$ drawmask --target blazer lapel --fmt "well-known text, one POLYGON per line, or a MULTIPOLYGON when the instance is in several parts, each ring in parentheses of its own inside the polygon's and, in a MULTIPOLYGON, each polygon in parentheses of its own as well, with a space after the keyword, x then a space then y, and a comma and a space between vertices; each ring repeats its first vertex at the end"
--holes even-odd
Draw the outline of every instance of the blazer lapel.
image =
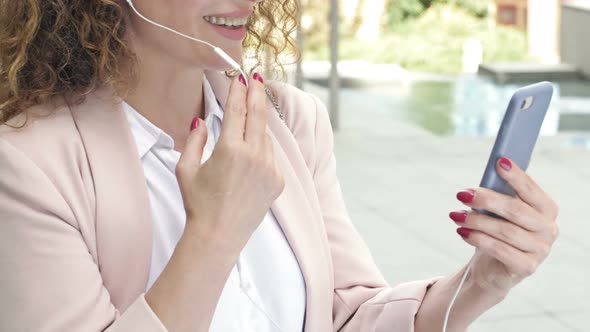
MULTIPOLYGON (((306 308, 305 331, 318 331, 327 329, 309 325, 320 322, 331 316, 332 298, 332 292, 329 259, 325 254, 329 249, 324 245, 327 240, 321 236, 326 233, 322 230, 322 217, 312 208, 308 198, 310 194, 305 191, 295 170, 291 165, 288 154, 279 143, 275 135, 271 132, 271 136, 273 140, 275 158, 285 180, 285 186, 283 192, 272 204, 271 209, 282 229, 297 259, 306 284, 306 308)), ((274 118, 284 126, 281 119, 275 113, 274 118)))
MULTIPOLYGON (((273 142, 275 158, 278 166, 282 172, 285 182, 284 190, 271 206, 272 211, 280 225, 296 257, 303 275, 306 285, 306 310, 305 331, 316 331, 330 329, 326 326, 320 326, 331 314, 333 292, 331 272, 329 265, 330 260, 326 255, 329 250, 322 226, 321 213, 312 207, 308 197, 314 193, 307 193, 301 182, 301 176, 295 171, 293 163, 297 163, 296 167, 306 170, 307 166, 304 161, 296 158, 290 160, 289 156, 298 154, 298 145, 287 126, 278 115, 272 104, 268 101, 268 125, 266 130, 273 142)), ((231 80, 217 72, 206 72, 207 77, 221 104, 225 105, 231 80)), ((289 105, 280 105, 284 107, 289 105)))
POLYGON ((102 89, 87 96, 84 104, 71 106, 72 113, 84 144, 94 183, 96 198, 96 224, 98 263, 105 285, 110 292, 114 304, 120 310, 125 310, 145 289, 149 272, 152 243, 152 226, 149 199, 143 169, 139 160, 136 146, 120 103, 113 100, 114 93, 113 89, 102 89))

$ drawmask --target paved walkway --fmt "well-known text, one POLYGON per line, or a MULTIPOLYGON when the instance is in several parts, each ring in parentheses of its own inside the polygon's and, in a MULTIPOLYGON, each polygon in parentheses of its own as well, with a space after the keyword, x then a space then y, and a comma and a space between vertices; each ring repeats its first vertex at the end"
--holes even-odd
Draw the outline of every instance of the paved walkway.
MULTIPOLYGON (((477 186, 493 142, 492 138, 439 137, 384 112, 373 111, 385 107, 382 100, 355 90, 343 89, 341 97, 341 127, 335 134, 335 151, 338 163, 338 172, 351 218, 371 249, 377 263, 391 284, 450 273, 467 262, 474 251, 455 234, 455 226, 447 216, 450 211, 463 208, 454 195, 462 189, 477 186)), ((484 315, 471 329, 476 332, 521 331, 549 332, 560 331, 590 331, 590 218, 587 213, 590 200, 590 151, 567 143, 579 136, 570 133, 551 137, 543 137, 539 142, 529 172, 561 205, 560 219, 561 235, 554 247, 553 252, 536 274, 514 289, 507 299, 484 315)), ((327 102, 327 89, 307 83, 304 88, 327 102)))

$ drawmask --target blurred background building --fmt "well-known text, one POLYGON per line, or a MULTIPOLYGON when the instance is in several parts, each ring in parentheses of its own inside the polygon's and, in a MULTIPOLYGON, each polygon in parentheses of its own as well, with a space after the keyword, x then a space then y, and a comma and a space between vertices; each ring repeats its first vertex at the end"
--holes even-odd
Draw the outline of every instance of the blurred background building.
POLYGON ((560 36, 561 42, 560 53, 562 61, 573 65, 584 73, 588 77, 590 77, 590 43, 588 42, 590 29, 590 1, 573 1, 563 1, 561 20, 561 32, 560 36))
POLYGON ((497 24, 514 26, 524 30, 527 26, 527 12, 528 0, 495 0, 496 10, 496 20, 497 24))

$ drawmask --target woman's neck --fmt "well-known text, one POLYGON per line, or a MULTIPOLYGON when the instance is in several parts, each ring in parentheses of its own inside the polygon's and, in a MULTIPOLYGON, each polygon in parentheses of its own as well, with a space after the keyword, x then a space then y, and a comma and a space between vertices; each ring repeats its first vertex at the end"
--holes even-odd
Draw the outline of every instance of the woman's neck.
POLYGON ((130 105, 147 119, 174 139, 175 143, 175 150, 182 152, 190 131, 191 120, 196 116, 203 118, 205 114, 203 87, 203 78, 204 72, 202 68, 191 68, 184 64, 176 62, 172 59, 167 60, 157 56, 158 52, 138 52, 137 75, 132 88, 124 99, 130 105))

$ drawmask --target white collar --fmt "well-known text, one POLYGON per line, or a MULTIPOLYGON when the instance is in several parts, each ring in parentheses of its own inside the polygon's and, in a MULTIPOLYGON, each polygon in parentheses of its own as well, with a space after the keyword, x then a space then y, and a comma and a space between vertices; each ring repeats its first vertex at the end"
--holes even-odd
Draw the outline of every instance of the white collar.
MULTIPOLYGON (((152 123, 123 100, 122 105, 131 126, 131 129, 136 140, 138 151, 141 159, 154 147, 159 147, 169 149, 174 149, 174 141, 169 135, 152 123)), ((203 75, 203 95, 205 107, 205 122, 209 128, 213 120, 213 116, 217 117, 221 122, 223 119, 223 109, 217 100, 214 92, 208 80, 203 75)))

